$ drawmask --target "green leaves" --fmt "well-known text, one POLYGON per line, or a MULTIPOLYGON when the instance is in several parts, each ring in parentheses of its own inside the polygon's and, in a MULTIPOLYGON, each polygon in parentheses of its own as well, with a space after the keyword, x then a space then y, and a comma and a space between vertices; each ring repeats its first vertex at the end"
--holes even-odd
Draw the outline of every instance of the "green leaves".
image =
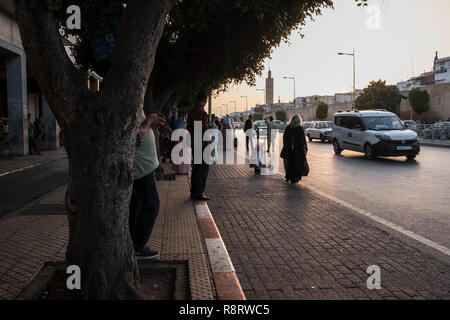
POLYGON ((396 85, 386 85, 386 81, 379 80, 377 81, 372 81, 367 88, 364 89, 362 95, 356 99, 356 108, 360 110, 375 109, 386 109, 391 112, 397 113, 401 102, 402 97, 396 85))
POLYGON ((323 120, 327 118, 328 116, 329 108, 328 104, 324 103, 325 102, 320 102, 318 105, 316 112, 316 118, 320 120, 323 120))
POLYGON ((429 111, 430 109, 430 96, 427 90, 425 89, 416 88, 412 90, 411 90, 408 96, 408 100, 414 112, 415 112, 419 115, 420 115, 429 111))

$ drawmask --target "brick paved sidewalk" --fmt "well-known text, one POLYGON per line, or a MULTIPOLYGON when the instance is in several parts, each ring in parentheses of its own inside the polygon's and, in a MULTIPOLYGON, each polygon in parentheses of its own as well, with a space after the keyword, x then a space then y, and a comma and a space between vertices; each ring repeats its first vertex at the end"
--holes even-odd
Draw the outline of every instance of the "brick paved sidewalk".
POLYGON ((244 291, 248 299, 382 299, 450 299, 450 266, 447 259, 425 253, 412 242, 377 227, 373 223, 354 212, 328 199, 324 199, 304 186, 286 186, 281 176, 257 177, 247 166, 214 166, 211 170, 207 190, 212 199, 208 204, 226 245, 244 291), (381 269, 381 290, 367 290, 367 267, 377 264, 381 269))
MULTIPOLYGON (((45 261, 64 261, 68 237, 68 229, 63 200, 65 193, 66 187, 64 186, 42 199, 39 203, 23 212, 17 217, 0 220, 0 299, 14 299, 24 286, 36 273, 45 261)), ((206 255, 198 227, 193 205, 189 198, 189 189, 188 178, 184 176, 178 176, 176 181, 160 181, 158 185, 161 202, 161 209, 149 245, 152 248, 160 251, 162 260, 188 260, 191 295, 193 300, 207 300, 214 299, 214 291, 209 273, 206 255)))

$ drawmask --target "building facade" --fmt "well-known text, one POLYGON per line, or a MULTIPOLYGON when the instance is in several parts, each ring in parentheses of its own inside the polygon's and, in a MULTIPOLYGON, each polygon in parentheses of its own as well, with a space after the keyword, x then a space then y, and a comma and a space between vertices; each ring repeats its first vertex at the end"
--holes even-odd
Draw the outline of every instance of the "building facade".
POLYGON ((439 59, 437 52, 435 56, 433 70, 428 72, 423 73, 417 77, 413 77, 408 80, 397 83, 397 87, 398 87, 400 91, 409 91, 416 88, 438 84, 450 84, 450 57, 443 58, 439 59))
POLYGON ((29 155, 28 140, 28 124, 27 115, 31 113, 31 120, 33 121, 42 116, 46 127, 45 136, 46 137, 45 144, 48 149, 55 149, 59 147, 58 127, 54 116, 47 104, 38 85, 31 75, 27 71, 26 56, 22 44, 18 25, 15 18, 14 8, 14 4, 13 0, 2 0, 0 3, 0 117, 7 120, 7 126, 8 138, 5 143, 9 144, 9 154, 15 156, 29 155))

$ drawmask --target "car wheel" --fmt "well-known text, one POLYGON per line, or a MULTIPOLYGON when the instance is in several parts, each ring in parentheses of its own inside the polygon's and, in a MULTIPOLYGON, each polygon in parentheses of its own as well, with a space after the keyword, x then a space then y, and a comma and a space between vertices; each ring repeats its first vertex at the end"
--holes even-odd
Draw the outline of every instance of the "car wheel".
POLYGON ((340 146, 338 141, 336 140, 334 140, 333 145, 335 154, 339 155, 341 154, 343 150, 340 146))
POLYGON ((417 156, 417 154, 411 154, 413 155, 408 155, 407 158, 409 160, 414 160, 417 156))
POLYGON ((376 156, 373 151, 373 147, 369 144, 367 146, 366 144, 365 151, 365 155, 366 159, 371 160, 377 159, 376 158, 376 156))
POLYGON ((314 141, 313 140, 313 138, 308 134, 307 136, 310 142, 314 141))
POLYGON ((325 139, 327 138, 322 135, 320 135, 320 139, 322 143, 324 143, 328 140, 325 139))

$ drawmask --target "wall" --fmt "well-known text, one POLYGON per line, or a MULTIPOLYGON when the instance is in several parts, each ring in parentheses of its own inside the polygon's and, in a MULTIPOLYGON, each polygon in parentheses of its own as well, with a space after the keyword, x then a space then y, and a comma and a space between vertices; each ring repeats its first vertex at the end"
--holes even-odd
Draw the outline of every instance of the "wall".
POLYGON ((14 46, 22 49, 22 45, 18 26, 16 22, 1 11, 0 12, 0 40, 2 40, 14 46))
MULTIPOLYGON (((294 114, 298 114, 302 117, 303 121, 317 121, 316 116, 317 106, 313 106, 315 107, 299 108, 298 107, 296 111, 292 110, 285 110, 288 116, 289 120, 294 114)), ((325 121, 331 121, 333 117, 334 113, 338 112, 339 111, 351 110, 352 108, 352 103, 349 103, 345 104, 339 104, 329 105, 329 108, 328 117, 325 121)), ((275 117, 275 113, 271 114, 275 117)))
MULTIPOLYGON (((419 120, 422 122, 432 123, 441 120, 446 120, 450 119, 450 84, 441 84, 439 85, 427 86, 420 89, 426 89, 430 95, 430 111, 427 113, 419 117, 417 114, 413 113, 413 120, 419 120)), ((411 108, 409 104, 408 100, 402 100, 400 108, 400 119, 406 120, 411 118, 411 108)), ((408 97, 409 91, 403 91, 402 94, 408 97)))

